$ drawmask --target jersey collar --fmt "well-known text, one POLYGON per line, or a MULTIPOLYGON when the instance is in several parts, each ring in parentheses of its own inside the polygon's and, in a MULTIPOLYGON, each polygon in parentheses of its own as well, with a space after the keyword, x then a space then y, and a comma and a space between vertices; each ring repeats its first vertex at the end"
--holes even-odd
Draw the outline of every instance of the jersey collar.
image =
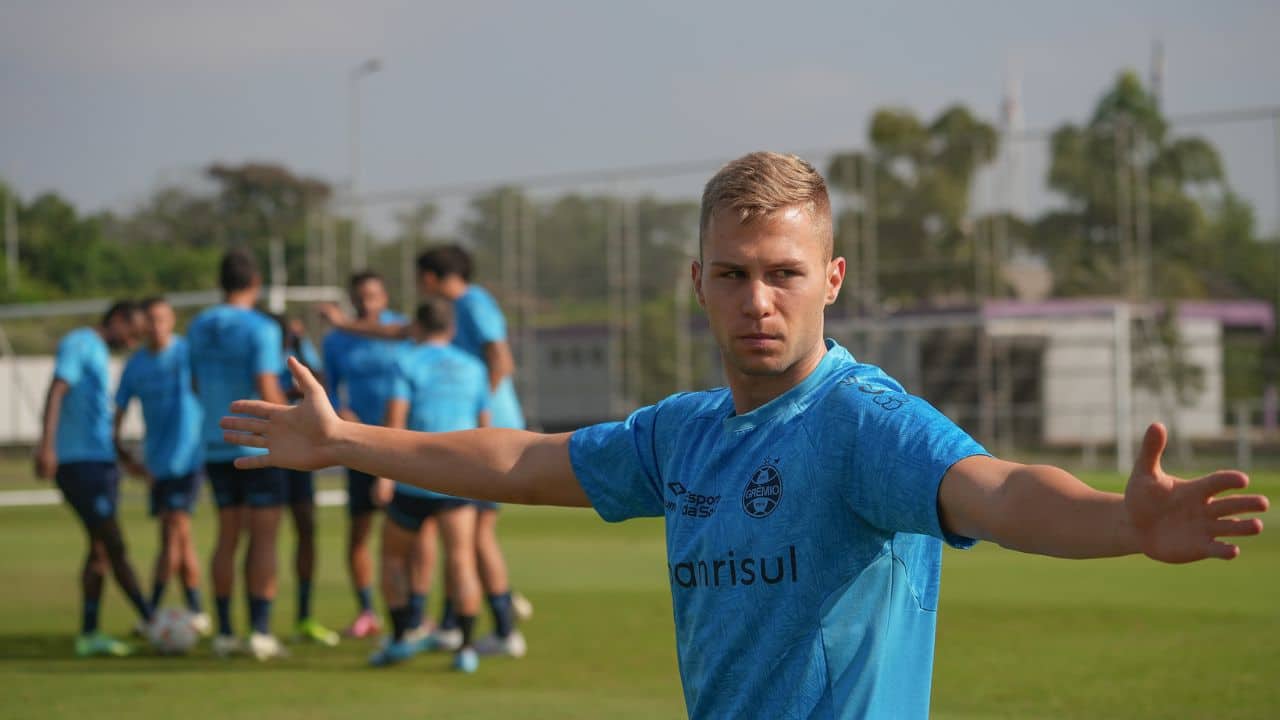
POLYGON ((816 397, 816 391, 824 382, 841 368, 846 367, 854 362, 850 353, 832 339, 828 338, 825 341, 827 351, 816 367, 803 381, 767 403, 747 413, 740 415, 732 414, 733 403, 731 394, 727 396, 729 415, 724 421, 724 429, 731 433, 743 433, 765 424, 777 417, 789 416, 799 413, 809 406, 816 397))

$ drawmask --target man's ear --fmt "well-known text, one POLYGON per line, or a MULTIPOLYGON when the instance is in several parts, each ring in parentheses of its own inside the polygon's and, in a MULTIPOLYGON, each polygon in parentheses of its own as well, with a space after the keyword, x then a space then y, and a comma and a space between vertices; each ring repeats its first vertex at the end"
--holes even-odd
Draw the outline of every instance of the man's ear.
POLYGON ((694 260, 691 265, 691 273, 693 286, 699 305, 705 309, 706 305, 702 285, 702 267, 700 261, 694 260))
POLYGON ((832 305, 836 300, 842 287, 846 271, 846 260, 842 257, 835 257, 828 263, 827 274, 827 282, 826 305, 832 305))

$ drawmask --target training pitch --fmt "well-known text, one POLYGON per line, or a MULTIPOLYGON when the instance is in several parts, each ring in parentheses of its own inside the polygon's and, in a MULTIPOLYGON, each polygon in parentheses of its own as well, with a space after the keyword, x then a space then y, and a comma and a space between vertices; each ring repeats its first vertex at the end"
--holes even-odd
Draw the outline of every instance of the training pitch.
MULTIPOLYGON (((291 659, 260 665, 247 657, 223 661, 210 656, 206 641, 191 656, 76 660, 70 651, 79 616, 77 581, 84 540, 68 508, 57 506, 0 509, 0 717, 188 718, 247 718, 456 717, 493 718, 682 718, 661 523, 655 519, 607 526, 590 511, 507 507, 501 528, 515 587, 535 603, 535 617, 523 627, 531 648, 525 660, 488 659, 473 677, 450 673, 446 655, 424 655, 400 667, 372 670, 364 664, 372 643, 346 640, 336 649, 294 645, 291 659)), ((1256 718, 1280 714, 1280 523, 1273 510, 1263 537, 1242 539, 1239 560, 1173 567, 1134 558, 1082 562, 1035 558, 987 546, 945 553, 932 710, 935 718, 1256 718)), ((340 507, 320 509, 319 567, 315 604, 317 619, 336 629, 351 619, 354 607, 342 559, 346 517, 340 507)), ((147 518, 139 483, 128 481, 121 506, 132 557, 148 588, 157 530, 147 518)), ((280 553, 282 586, 273 615, 276 634, 288 636, 293 623, 292 529, 285 519, 280 553)), ((103 630, 124 637, 133 620, 113 584, 104 598, 103 630)), ((196 513, 196 530, 206 577, 213 530, 212 510, 206 494, 196 513)), ((1254 489, 1280 502, 1280 473, 1254 473, 1254 489)), ((46 487, 15 477, 0 481, 0 491, 46 487)), ((1087 479, 1105 489, 1119 489, 1119 478, 1095 474, 1087 479)), ((165 598, 175 605, 182 593, 174 583, 165 598)), ((245 629, 244 609, 237 604, 237 630, 245 629)), ((439 603, 438 581, 431 598, 433 614, 439 603)), ((482 617, 479 633, 489 632, 488 618, 482 617)))

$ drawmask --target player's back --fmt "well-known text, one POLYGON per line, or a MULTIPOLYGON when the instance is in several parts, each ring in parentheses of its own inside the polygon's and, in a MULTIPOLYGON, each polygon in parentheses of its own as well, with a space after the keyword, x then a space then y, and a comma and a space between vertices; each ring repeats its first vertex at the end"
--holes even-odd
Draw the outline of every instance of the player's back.
POLYGON ((277 374, 282 366, 282 340, 278 323, 259 311, 223 304, 206 309, 192 321, 187 333, 193 378, 204 415, 202 426, 207 459, 211 461, 226 461, 249 453, 246 448, 225 443, 218 422, 227 412, 232 401, 244 398, 260 398, 256 382, 258 374, 277 374))
POLYGON ((453 346, 434 344, 421 344, 405 350, 401 355, 395 396, 408 399, 409 403, 408 428, 416 431, 440 432, 477 428, 478 415, 488 408, 487 372, 484 365, 468 354, 453 346))

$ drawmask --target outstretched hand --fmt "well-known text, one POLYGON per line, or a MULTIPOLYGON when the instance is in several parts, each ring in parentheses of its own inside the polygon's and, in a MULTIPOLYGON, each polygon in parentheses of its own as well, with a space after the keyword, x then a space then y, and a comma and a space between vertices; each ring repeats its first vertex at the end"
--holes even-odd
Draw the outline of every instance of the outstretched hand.
POLYGON ((220 421, 225 442, 269 450, 266 454, 237 458, 234 465, 241 469, 280 467, 301 470, 314 470, 335 464, 331 448, 337 437, 342 421, 334 411, 323 388, 311 372, 294 357, 289 357, 288 366, 302 399, 294 407, 255 400, 239 400, 231 404, 229 411, 239 416, 225 416, 220 421))
POLYGON ((1184 563, 1209 558, 1232 559, 1239 555, 1239 547, 1216 538, 1255 535, 1262 531, 1263 523, 1259 518, 1242 519, 1234 516, 1265 511, 1269 504, 1266 497, 1259 495, 1236 495, 1217 497, 1221 493, 1246 487, 1249 481, 1245 474, 1236 470, 1218 471, 1194 480, 1182 480, 1163 471, 1160 460, 1169 438, 1164 425, 1157 423, 1149 426, 1125 492, 1125 503, 1140 549, 1151 558, 1170 563, 1184 563))

